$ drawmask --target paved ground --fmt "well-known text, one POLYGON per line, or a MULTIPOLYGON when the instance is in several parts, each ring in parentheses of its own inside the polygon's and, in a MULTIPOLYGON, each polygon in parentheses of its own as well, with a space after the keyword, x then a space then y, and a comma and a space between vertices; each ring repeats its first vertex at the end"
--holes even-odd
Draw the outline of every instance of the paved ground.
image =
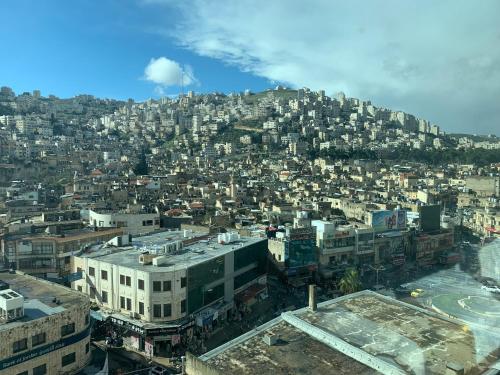
POLYGON ((460 270, 458 265, 451 269, 442 270, 407 284, 409 288, 413 290, 418 288, 425 290, 421 297, 417 298, 418 302, 427 307, 433 307, 442 312, 474 324, 480 324, 489 327, 500 327, 500 303, 499 296, 481 289, 482 284, 470 275, 460 270))
POLYGON ((479 262, 481 270, 481 274, 483 277, 487 277, 495 279, 500 282, 500 239, 495 240, 495 241, 485 245, 479 251, 479 262))

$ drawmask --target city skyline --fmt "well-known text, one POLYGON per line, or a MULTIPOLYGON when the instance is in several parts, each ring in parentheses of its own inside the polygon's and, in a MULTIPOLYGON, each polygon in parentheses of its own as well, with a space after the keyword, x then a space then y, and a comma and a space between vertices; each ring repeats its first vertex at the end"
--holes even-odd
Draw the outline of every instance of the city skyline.
POLYGON ((497 133, 500 113, 494 99, 499 96, 500 72, 497 68, 500 54, 495 46, 500 37, 500 31, 494 16, 499 3, 484 1, 479 5, 466 2, 446 2, 419 7, 393 2, 376 2, 366 6, 321 2, 310 8, 299 3, 264 5, 245 2, 234 3, 189 1, 181 4, 160 0, 144 0, 121 2, 106 0, 98 5, 82 2, 67 4, 61 1, 39 4, 28 1, 0 5, 3 14, 10 15, 2 21, 6 29, 15 31, 1 41, 12 57, 0 60, 0 84, 12 87, 17 93, 39 88, 43 93, 66 97, 83 94, 120 99, 142 100, 180 93, 178 70, 183 67, 190 78, 185 86, 198 92, 239 92, 247 89, 259 91, 281 84, 294 88, 324 89, 330 96, 342 90, 349 96, 371 101, 378 106, 407 112, 436 124, 449 132, 497 133), (25 20, 22 28, 17 27, 19 18, 25 20), (256 17, 253 6, 261 11, 256 17))

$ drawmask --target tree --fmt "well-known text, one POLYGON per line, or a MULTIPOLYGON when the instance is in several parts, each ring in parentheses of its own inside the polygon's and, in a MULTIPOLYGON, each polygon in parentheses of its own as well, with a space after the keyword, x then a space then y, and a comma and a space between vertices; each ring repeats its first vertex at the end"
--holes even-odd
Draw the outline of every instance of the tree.
POLYGON ((339 283, 339 287, 340 291, 344 294, 348 294, 353 293, 361 289, 361 284, 357 270, 350 268, 352 269, 348 269, 342 278, 339 283))

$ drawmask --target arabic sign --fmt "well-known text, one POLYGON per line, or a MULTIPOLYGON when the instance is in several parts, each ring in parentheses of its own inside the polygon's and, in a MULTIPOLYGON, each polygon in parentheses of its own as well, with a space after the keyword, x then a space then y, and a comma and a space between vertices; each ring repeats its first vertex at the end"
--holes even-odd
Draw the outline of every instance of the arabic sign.
POLYGON ((0 370, 2 370, 19 364, 60 349, 67 346, 72 345, 82 340, 87 338, 90 334, 90 324, 86 329, 76 334, 38 348, 0 361, 0 370))

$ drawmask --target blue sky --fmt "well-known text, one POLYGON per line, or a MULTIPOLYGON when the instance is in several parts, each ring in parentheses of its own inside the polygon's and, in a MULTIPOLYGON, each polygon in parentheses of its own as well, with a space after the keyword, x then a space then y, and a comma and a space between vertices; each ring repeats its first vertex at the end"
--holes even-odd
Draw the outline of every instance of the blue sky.
MULTIPOLYGON (((126 99, 130 97, 139 100, 158 96, 155 89, 157 85, 144 79, 144 70, 151 58, 165 56, 182 64, 191 65, 199 83, 186 88, 201 92, 224 91, 261 90, 270 86, 269 81, 209 57, 204 57, 180 47, 173 39, 157 35, 150 27, 155 24, 172 24, 176 16, 175 12, 163 12, 159 15, 156 7, 133 1, 101 0, 97 1, 33 1, 0 1, 1 28, 7 31, 0 33, 0 39, 3 52, 0 61, 0 85, 10 86, 18 93, 40 88, 43 95, 53 94, 62 97, 67 97, 82 93, 105 97, 126 99)), ((177 94, 180 89, 176 86, 169 86, 164 89, 166 94, 177 94)))
POLYGON ((500 0, 430 0, 411 1, 391 0, 272 0, 11 0, 0 1, 0 47, 0 85, 9 85, 17 92, 40 89, 43 95, 52 94, 62 97, 83 93, 122 99, 131 97, 137 100, 178 93, 179 72, 182 66, 189 75, 190 88, 198 92, 260 90, 275 86, 277 81, 291 87, 308 87, 314 90, 323 89, 330 95, 343 91, 349 96, 371 101, 378 106, 407 112, 428 120, 451 132, 492 133, 500 134, 500 21, 500 0))

